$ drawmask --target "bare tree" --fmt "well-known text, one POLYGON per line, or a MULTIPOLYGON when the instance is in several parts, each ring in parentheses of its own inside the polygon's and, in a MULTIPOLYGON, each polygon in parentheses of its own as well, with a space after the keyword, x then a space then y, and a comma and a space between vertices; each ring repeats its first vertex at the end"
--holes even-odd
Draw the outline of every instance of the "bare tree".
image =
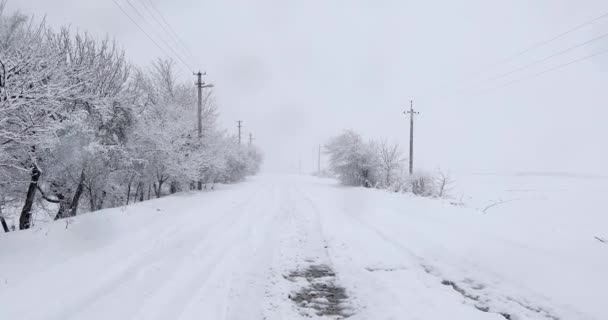
POLYGON ((384 177, 384 182, 387 188, 391 186, 393 173, 399 169, 402 165, 404 161, 400 148, 398 144, 390 144, 385 141, 383 141, 377 146, 378 152, 379 163, 384 177))
POLYGON ((440 170, 439 169, 437 176, 434 178, 437 190, 437 193, 438 197, 443 197, 447 195, 451 191, 452 185, 454 182, 449 173, 450 172, 446 173, 440 170))

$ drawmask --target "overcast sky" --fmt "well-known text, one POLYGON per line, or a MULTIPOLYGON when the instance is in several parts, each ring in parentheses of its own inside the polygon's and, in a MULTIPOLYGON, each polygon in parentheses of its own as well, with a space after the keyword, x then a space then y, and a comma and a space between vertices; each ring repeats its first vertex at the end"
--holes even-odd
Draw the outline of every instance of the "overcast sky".
MULTIPOLYGON (((264 0, 252 1, 218 0, 129 0, 145 14, 140 1, 153 1, 196 58, 186 61, 208 72, 207 81, 214 83, 222 126, 236 133, 236 120, 244 120, 244 133, 254 132, 255 141, 265 152, 265 171, 297 172, 300 162, 304 172, 316 168, 316 147, 346 128, 352 128, 368 138, 399 142, 407 151, 408 121, 402 113, 411 98, 420 114, 416 121, 416 166, 431 170, 440 167, 458 172, 519 171, 557 171, 608 174, 608 155, 606 139, 608 135, 608 54, 595 57, 553 72, 495 89, 510 81, 519 79, 608 48, 608 37, 497 80, 487 80, 538 60, 576 44, 608 32, 608 16, 547 45, 500 64, 495 63, 608 11, 606 0, 414 1, 359 0, 343 1, 319 0, 295 1, 264 0)), ((133 63, 144 67, 163 54, 110 0, 9 0, 8 8, 45 18, 54 26, 69 24, 73 30, 85 30, 100 37, 108 35, 120 43, 133 63)), ((125 0, 116 0, 151 34, 159 33, 137 15, 125 0)), ((194 81, 190 70, 181 69, 183 79, 194 81)))

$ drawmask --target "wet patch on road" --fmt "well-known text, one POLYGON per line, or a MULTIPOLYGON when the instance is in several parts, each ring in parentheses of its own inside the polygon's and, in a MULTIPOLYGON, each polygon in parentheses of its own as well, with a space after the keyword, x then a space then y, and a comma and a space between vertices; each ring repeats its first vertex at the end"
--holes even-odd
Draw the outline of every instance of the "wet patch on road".
POLYGON ((301 288, 289 295, 289 299, 295 303, 302 310, 303 314, 310 316, 314 315, 319 316, 328 316, 334 319, 343 319, 353 315, 352 308, 349 306, 348 299, 345 289, 336 283, 335 273, 328 265, 311 265, 306 268, 293 271, 284 277, 288 280, 300 284, 301 288))

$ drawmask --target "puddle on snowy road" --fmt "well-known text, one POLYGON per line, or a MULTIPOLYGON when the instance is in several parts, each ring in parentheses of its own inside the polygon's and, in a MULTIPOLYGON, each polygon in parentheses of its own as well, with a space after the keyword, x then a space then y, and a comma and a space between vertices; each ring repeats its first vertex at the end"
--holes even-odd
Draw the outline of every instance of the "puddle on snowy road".
POLYGON ((305 269, 293 271, 284 277, 293 282, 303 283, 303 287, 297 291, 289 295, 289 299, 304 311, 311 311, 318 316, 331 316, 337 319, 343 319, 352 315, 352 312, 348 305, 347 301, 348 297, 344 288, 336 284, 335 279, 335 274, 329 266, 325 265, 311 265, 305 269))

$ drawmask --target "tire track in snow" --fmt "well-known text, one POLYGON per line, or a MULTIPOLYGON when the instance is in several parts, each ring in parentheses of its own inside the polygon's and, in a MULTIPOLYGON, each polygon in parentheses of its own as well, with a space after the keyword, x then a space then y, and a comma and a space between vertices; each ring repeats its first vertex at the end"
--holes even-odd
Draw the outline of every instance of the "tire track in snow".
MULTIPOLYGON (((394 225, 385 225, 382 230, 359 217, 355 214, 349 214, 335 208, 325 212, 325 216, 340 215, 341 219, 340 225, 350 225, 354 223, 367 230, 368 235, 382 240, 373 242, 391 246, 402 255, 409 267, 391 266, 376 268, 382 270, 389 269, 391 275, 384 280, 393 282, 403 272, 416 272, 417 278, 430 277, 431 283, 427 280, 425 285, 435 291, 444 291, 438 284, 451 289, 464 300, 474 310, 479 312, 481 317, 485 318, 484 314, 490 317, 498 316, 505 319, 516 319, 517 315, 532 319, 545 319, 556 320, 560 318, 552 308, 544 307, 531 303, 524 297, 516 298, 518 294, 506 294, 501 289, 481 284, 475 280, 476 274, 470 271, 463 265, 457 263, 451 268, 458 267, 461 271, 446 277, 436 266, 439 262, 431 263, 413 251, 387 232, 395 233, 394 225), (463 280, 454 283, 453 278, 463 280), (424 273, 419 272, 422 268, 424 273)), ((399 234, 408 233, 420 234, 409 225, 400 225, 399 234)), ((404 295, 393 291, 393 283, 388 283, 382 291, 387 292, 393 292, 392 296, 396 298, 404 295)), ((579 319, 588 319, 588 317, 575 313, 579 319)), ((419 234, 419 239, 425 239, 425 235, 419 234)), ((360 276, 365 277, 364 273, 359 272, 360 276)), ((327 203, 321 200, 316 202, 327 203)), ((436 299, 430 295, 431 300, 436 299)))
MULTIPOLYGON (((200 319, 201 314, 214 319, 231 319, 229 305, 231 291, 234 284, 234 276, 243 265, 240 261, 244 261, 243 253, 249 239, 246 230, 266 213, 271 211, 266 207, 273 201, 266 201, 273 188, 259 188, 245 206, 238 208, 233 219, 226 220, 212 228, 208 237, 191 251, 191 256, 196 257, 182 264, 175 277, 168 282, 151 304, 162 303, 166 305, 160 313, 152 315, 148 311, 141 314, 139 319, 200 319)), ((248 263, 244 268, 251 267, 248 263)), ((152 310, 155 308, 148 308, 145 310, 152 310)), ((247 310, 252 313, 256 310, 247 310)))
POLYGON ((299 224, 303 231, 300 250, 307 253, 307 257, 298 259, 295 268, 283 273, 283 278, 292 281, 297 278, 293 276, 307 274, 313 277, 306 277, 308 288, 300 288, 290 293, 290 300, 297 301, 297 297, 308 296, 308 291, 314 292, 319 290, 319 294, 340 295, 339 299, 328 299, 329 305, 320 305, 315 307, 312 303, 313 309, 312 313, 303 312, 305 317, 310 317, 315 314, 323 316, 324 315, 338 317, 335 319, 342 319, 353 315, 354 311, 352 304, 354 298, 344 293, 343 289, 340 284, 340 275, 335 272, 333 262, 325 232, 321 221, 319 208, 306 194, 299 184, 291 189, 295 216, 301 219, 299 224), (312 276, 316 274, 316 270, 326 270, 325 274, 330 276, 312 276))
MULTIPOLYGON (((451 272, 452 275, 447 275, 436 265, 440 262, 430 263, 424 258, 415 253, 393 237, 386 234, 386 230, 382 231, 378 228, 364 222, 358 218, 354 218, 362 225, 370 229, 387 242, 403 251, 417 260, 420 267, 429 275, 436 278, 439 283, 452 289, 464 298, 466 302, 477 310, 485 313, 496 314, 506 319, 517 319, 518 315, 522 315, 529 319, 542 319, 557 320, 561 319, 552 308, 535 305, 535 303, 530 303, 526 297, 513 298, 513 295, 505 294, 502 289, 492 287, 475 280, 475 272, 470 271, 462 265, 458 266, 460 272, 451 272), (450 280, 453 278, 460 278, 463 280, 459 281, 450 280)), ((409 227, 407 232, 419 234, 418 231, 409 227)), ((392 230, 392 226, 385 226, 385 228, 392 230)), ((487 274, 493 274, 487 270, 483 272, 487 274)), ((585 319, 585 316, 579 315, 581 319, 585 319)), ((499 278, 497 274, 492 276, 499 278)), ((425 236, 420 234, 421 237, 425 236)))
MULTIPOLYGON (((89 289, 88 293, 77 299, 67 299, 61 300, 65 307, 52 319, 103 319, 103 311, 111 311, 111 305, 120 305, 125 317, 133 318, 137 312, 152 306, 146 300, 153 299, 155 293, 162 289, 169 278, 177 272, 175 265, 185 260, 189 251, 213 237, 207 230, 218 230, 219 226, 227 225, 240 216, 240 212, 245 212, 244 208, 256 197, 259 191, 253 193, 248 197, 220 213, 211 220, 202 220, 199 224, 194 220, 189 222, 182 220, 192 218, 193 214, 186 214, 180 218, 180 222, 167 229, 163 229, 161 239, 155 241, 150 239, 154 244, 142 252, 136 253, 125 261, 120 258, 115 260, 121 268, 115 269, 110 268, 111 273, 103 275, 94 289, 89 289), (132 297, 132 301, 118 301, 116 297, 126 297, 132 297)), ((97 258, 104 257, 97 252, 91 254, 91 259, 87 259, 86 262, 96 261, 103 264, 97 258)))
POLYGON ((337 272, 342 274, 348 289, 356 293, 361 303, 357 307, 360 311, 360 319, 375 318, 401 318, 407 315, 416 318, 429 319, 450 317, 460 319, 495 319, 491 315, 482 313, 472 308, 465 307, 458 301, 453 299, 453 293, 425 273, 418 263, 419 257, 408 249, 395 245, 391 239, 339 208, 333 199, 339 199, 338 194, 331 197, 326 194, 316 197, 309 193, 307 197, 311 203, 321 205, 322 222, 332 235, 329 246, 330 256, 334 257, 337 272))
POLYGON ((246 265, 237 264, 238 268, 232 270, 228 298, 225 304, 226 319, 234 320, 243 319, 264 319, 266 310, 267 285, 272 273, 272 262, 276 253, 277 237, 277 231, 282 228, 281 209, 284 200, 282 188, 278 185, 272 185, 269 199, 259 200, 264 204, 262 214, 253 216, 245 231, 240 234, 243 238, 242 244, 239 248, 239 261, 247 261, 246 265))

